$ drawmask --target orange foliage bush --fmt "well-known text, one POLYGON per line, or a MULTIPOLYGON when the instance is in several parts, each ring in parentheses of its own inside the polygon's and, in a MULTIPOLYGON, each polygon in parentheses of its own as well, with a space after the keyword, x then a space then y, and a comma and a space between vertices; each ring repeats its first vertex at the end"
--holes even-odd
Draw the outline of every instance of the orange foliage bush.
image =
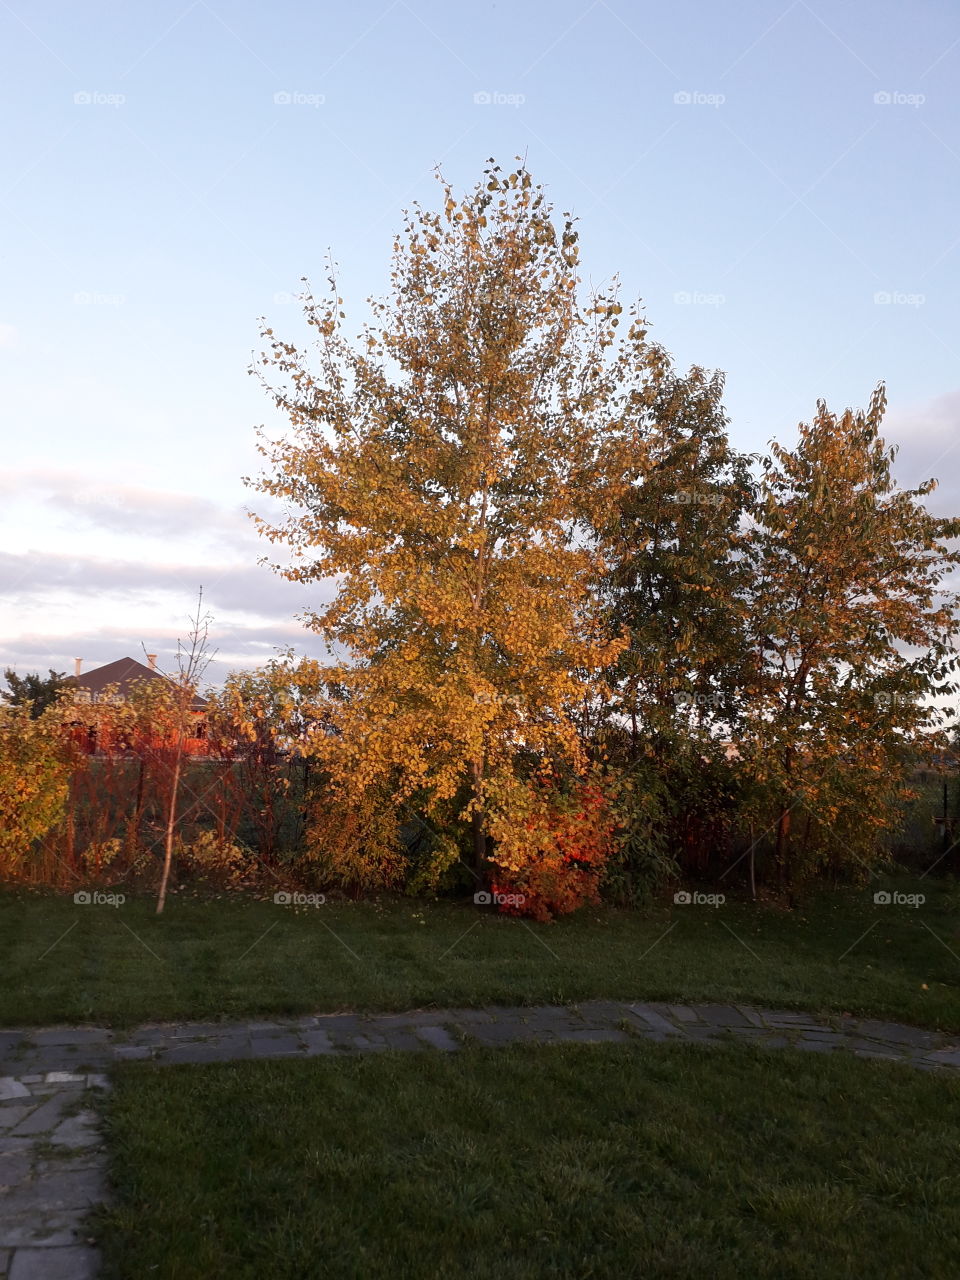
POLYGON ((512 813, 501 810, 494 815, 491 830, 495 843, 492 860, 498 869, 490 888, 493 894, 510 900, 499 902, 500 911, 544 921, 599 901, 598 887, 605 863, 610 853, 617 824, 608 798, 597 781, 580 779, 574 786, 563 791, 549 774, 525 785, 526 796, 514 795, 515 807, 512 813))

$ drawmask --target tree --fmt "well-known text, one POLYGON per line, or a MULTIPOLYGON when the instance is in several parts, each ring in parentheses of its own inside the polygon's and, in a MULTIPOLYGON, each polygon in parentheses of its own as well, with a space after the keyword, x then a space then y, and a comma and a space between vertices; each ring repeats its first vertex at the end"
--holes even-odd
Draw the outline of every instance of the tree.
POLYGON ((40 715, 34 715, 32 704, 15 704, 11 701, 0 704, 0 873, 15 876, 22 874, 29 855, 37 843, 56 830, 65 817, 73 755, 63 724, 63 712, 53 705, 40 715))
POLYGON ((48 675, 45 679, 38 673, 29 673, 23 677, 18 676, 13 669, 8 668, 3 672, 10 691, 0 691, 0 695, 9 705, 29 707, 31 716, 38 719, 49 707, 54 705, 64 689, 68 687, 65 682, 65 674, 48 668, 48 675))
POLYGON ((745 589, 749 573, 743 557, 742 520, 752 500, 751 459, 731 449, 722 402, 723 377, 694 367, 686 377, 673 375, 662 380, 651 408, 643 458, 608 527, 596 531, 607 541, 610 570, 603 586, 613 633, 625 628, 631 643, 619 656, 615 678, 618 697, 609 709, 628 721, 634 747, 640 749, 641 741, 659 743, 658 755, 671 751, 695 730, 735 721, 739 690, 744 683, 745 589))
MULTIPOLYGON (((348 656, 329 668, 343 695, 335 704, 335 733, 315 737, 314 749, 347 799, 386 790, 403 802, 416 794, 422 813, 439 813, 454 799, 471 827, 474 868, 485 871, 491 823, 511 804, 521 755, 565 763, 576 775, 587 763, 576 725, 585 696, 603 690, 602 676, 624 643, 603 631, 594 586, 607 568, 590 524, 613 506, 642 455, 641 432, 669 358, 650 342, 636 306, 626 334, 616 334, 622 309, 613 288, 579 301, 577 233, 569 214, 557 228, 543 192, 523 166, 506 176, 492 162, 475 190, 458 201, 444 181, 442 212, 414 208, 394 246, 391 297, 371 304, 373 317, 356 347, 342 335, 343 310, 332 268, 327 301, 304 293, 305 318, 317 335, 318 368, 296 345, 263 328, 268 347, 255 370, 292 427, 283 439, 261 438, 260 450, 272 468, 253 487, 295 509, 280 523, 258 518, 261 533, 290 547, 291 562, 273 567, 292 581, 334 581, 335 598, 305 615, 305 622, 348 656)), ((441 864, 456 859, 456 845, 448 841, 437 855, 441 864)))
POLYGON ((896 449, 886 447, 880 435, 886 392, 879 386, 866 412, 848 410, 837 418, 821 401, 813 424, 801 424, 799 443, 790 451, 775 443, 764 467, 749 545, 752 569, 748 645, 755 672, 739 744, 747 771, 766 795, 775 834, 775 861, 782 886, 788 887, 827 862, 869 864, 879 856, 878 833, 895 825, 911 759, 938 744, 941 716, 932 698, 957 692, 957 595, 941 584, 960 558, 947 544, 960 533, 960 520, 935 518, 922 503, 937 483, 931 479, 912 490, 899 490, 890 473, 896 449), (794 815, 802 819, 802 840, 796 841, 794 815))

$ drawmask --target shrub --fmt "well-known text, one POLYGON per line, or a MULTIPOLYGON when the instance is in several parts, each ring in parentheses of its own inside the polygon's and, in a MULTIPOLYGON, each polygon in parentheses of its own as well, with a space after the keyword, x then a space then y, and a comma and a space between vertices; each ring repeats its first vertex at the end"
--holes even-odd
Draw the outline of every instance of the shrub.
POLYGON ((607 793, 598 778, 578 778, 564 786, 549 772, 526 782, 518 780, 500 794, 490 812, 493 841, 491 891, 522 901, 501 906, 503 911, 544 921, 599 901, 599 883, 612 848, 616 822, 607 793))
POLYGON ((61 731, 59 711, 51 709, 35 719, 27 706, 0 705, 0 872, 15 877, 25 872, 30 854, 38 844, 61 824, 65 815, 71 770, 72 752, 61 731))

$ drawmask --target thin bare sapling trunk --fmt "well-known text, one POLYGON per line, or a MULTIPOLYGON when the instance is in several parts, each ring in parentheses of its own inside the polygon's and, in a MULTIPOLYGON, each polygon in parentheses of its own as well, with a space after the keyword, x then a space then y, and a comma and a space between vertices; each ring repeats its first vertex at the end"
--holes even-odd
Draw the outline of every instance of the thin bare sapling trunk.
POLYGON ((208 653, 210 615, 202 613, 202 586, 198 593, 196 612, 192 619, 187 645, 178 640, 174 701, 174 730, 175 734, 174 757, 167 812, 163 866, 156 910, 156 914, 162 914, 165 904, 172 862, 174 839, 186 737, 200 679, 216 652, 208 653))

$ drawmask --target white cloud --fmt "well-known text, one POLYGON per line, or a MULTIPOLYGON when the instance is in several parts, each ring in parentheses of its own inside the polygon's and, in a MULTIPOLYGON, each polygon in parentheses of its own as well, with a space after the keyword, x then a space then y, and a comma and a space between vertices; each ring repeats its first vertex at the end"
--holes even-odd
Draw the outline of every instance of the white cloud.
POLYGON ((960 390, 950 392, 924 403, 889 412, 883 426, 883 434, 888 443, 899 445, 899 450, 894 467, 894 473, 904 488, 910 488, 932 477, 938 480, 938 487, 926 501, 930 509, 941 515, 950 516, 960 513, 960 390))

